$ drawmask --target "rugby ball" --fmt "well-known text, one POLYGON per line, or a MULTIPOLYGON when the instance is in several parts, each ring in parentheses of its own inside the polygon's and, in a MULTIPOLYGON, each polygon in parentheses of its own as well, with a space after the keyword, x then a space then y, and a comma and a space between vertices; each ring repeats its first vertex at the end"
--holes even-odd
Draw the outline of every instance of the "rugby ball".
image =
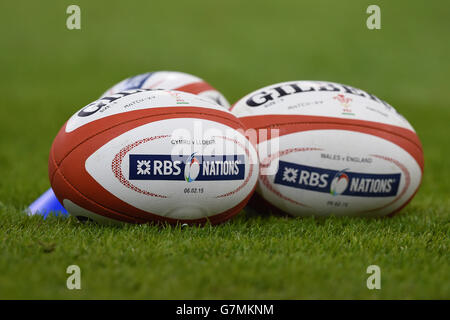
POLYGON ((107 96, 118 92, 135 89, 155 89, 174 90, 192 93, 211 100, 229 110, 230 105, 226 98, 217 90, 204 80, 196 76, 187 73, 171 71, 157 71, 137 75, 126 79, 118 83, 106 91, 102 96, 107 96))
POLYGON ((258 162, 256 150, 243 134, 243 125, 234 115, 215 103, 192 94, 176 91, 138 89, 121 92, 101 98, 78 111, 65 123, 54 140, 49 157, 49 177, 56 196, 70 214, 81 219, 89 218, 98 222, 108 223, 117 221, 135 223, 158 222, 198 224, 209 222, 214 225, 231 218, 243 208, 254 191, 257 182, 258 162))
POLYGON ((392 106, 373 95, 350 86, 331 82, 313 81, 289 81, 268 86, 246 95, 233 106, 232 111, 248 128, 247 135, 253 138, 258 150, 261 172, 256 193, 265 200, 256 199, 251 203, 260 204, 259 209, 270 207, 273 211, 287 213, 296 216, 363 216, 367 217, 391 215, 405 206, 413 197, 421 183, 424 161, 421 143, 412 126, 392 106))

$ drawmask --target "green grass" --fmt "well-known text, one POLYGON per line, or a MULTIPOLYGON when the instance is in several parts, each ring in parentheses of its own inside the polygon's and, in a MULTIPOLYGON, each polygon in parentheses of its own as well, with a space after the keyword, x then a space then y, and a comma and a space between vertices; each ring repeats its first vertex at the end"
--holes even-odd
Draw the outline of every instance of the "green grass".
POLYGON ((19 1, 0 4, 0 35, 2 40, 0 54, 0 298, 346 298, 450 298, 450 212, 449 123, 450 117, 448 79, 450 74, 449 3, 445 1, 237 1, 158 1, 75 1, 82 9, 82 31, 70 31, 65 28, 65 9, 72 1, 19 1), (133 74, 163 69, 184 71, 201 76, 218 88, 233 102, 250 91, 275 82, 297 79, 328 80, 349 84, 374 93, 394 106, 413 124, 423 143, 425 156, 425 173, 420 191, 401 214, 391 219, 293 219, 242 213, 234 220, 219 226, 181 228, 146 226, 104 227, 92 224, 81 224, 72 219, 28 217, 21 211, 48 187, 47 166, 48 152, 53 138, 64 121, 76 110, 93 100, 112 84, 133 74), (377 2, 382 8, 382 30, 370 32, 365 26, 365 8, 377 2), (66 267, 72 264, 80 265, 82 272, 82 290, 66 290, 66 267), (366 267, 372 264, 380 265, 382 274, 382 290, 366 289, 366 267))

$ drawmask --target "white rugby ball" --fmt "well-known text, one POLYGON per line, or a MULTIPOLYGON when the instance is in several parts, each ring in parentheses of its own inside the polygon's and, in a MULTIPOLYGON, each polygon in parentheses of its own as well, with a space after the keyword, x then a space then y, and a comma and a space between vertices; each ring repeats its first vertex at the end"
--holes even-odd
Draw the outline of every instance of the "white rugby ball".
POLYGON ((49 159, 49 176, 54 193, 70 214, 82 219, 89 218, 99 222, 111 222, 115 221, 136 223, 157 222, 203 224, 208 221, 214 224, 228 220, 240 211, 251 197, 257 182, 258 162, 256 150, 243 134, 243 125, 235 116, 217 104, 192 94, 177 91, 155 90, 131 90, 104 97, 86 106, 73 115, 61 129, 53 143, 49 159))
POLYGON ((137 75, 126 79, 118 83, 106 91, 102 96, 107 96, 122 91, 136 89, 154 89, 175 90, 195 94, 201 97, 211 100, 229 110, 230 105, 226 98, 216 89, 199 77, 187 73, 172 71, 157 71, 137 75))
POLYGON ((264 204, 258 208, 270 207, 275 211, 288 213, 295 216, 381 216, 390 215, 400 210, 411 200, 420 185, 424 166, 422 146, 412 126, 392 106, 373 95, 347 85, 320 81, 291 81, 271 85, 252 92, 241 99, 232 107, 232 112, 249 128, 248 136, 253 137, 258 150, 261 170, 257 192, 264 200, 254 199, 253 203, 264 204))

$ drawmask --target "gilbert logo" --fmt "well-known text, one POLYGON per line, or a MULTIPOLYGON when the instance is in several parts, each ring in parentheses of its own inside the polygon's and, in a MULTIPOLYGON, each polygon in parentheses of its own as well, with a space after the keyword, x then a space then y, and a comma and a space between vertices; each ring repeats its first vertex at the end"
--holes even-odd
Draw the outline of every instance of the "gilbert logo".
POLYGON ((342 94, 339 94, 333 97, 333 99, 335 99, 343 106, 342 114, 347 115, 354 115, 350 107, 350 103, 352 100, 353 99, 349 98, 342 94))

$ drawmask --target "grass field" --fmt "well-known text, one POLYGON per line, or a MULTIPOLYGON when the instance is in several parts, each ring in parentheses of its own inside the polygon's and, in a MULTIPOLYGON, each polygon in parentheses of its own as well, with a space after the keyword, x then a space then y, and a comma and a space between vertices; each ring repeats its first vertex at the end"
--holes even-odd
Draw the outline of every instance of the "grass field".
POLYGON ((450 3, 446 1, 237 1, 89 1, 18 1, 0 3, 0 89, 0 298, 138 298, 259 298, 291 299, 314 298, 366 298, 371 299, 450 298, 450 173, 449 158, 450 110, 449 106, 450 44, 450 3), (203 77, 224 93, 231 102, 262 86, 286 80, 327 80, 349 84, 373 93, 392 104, 413 124, 423 143, 425 156, 425 173, 420 191, 402 213, 391 219, 299 219, 261 216, 254 212, 241 213, 234 220, 219 226, 179 228, 147 226, 104 227, 92 224, 81 224, 73 219, 29 217, 22 213, 24 208, 49 187, 47 161, 52 140, 61 126, 73 112, 93 100, 113 84, 128 76, 154 70, 180 70, 203 77), (66 7, 73 2, 81 6, 82 30, 66 30, 66 7), (374 3, 381 5, 382 30, 366 29, 366 7, 374 3), (82 269, 82 290, 66 289, 66 267, 74 263, 82 269), (382 275, 382 290, 368 290, 366 268, 372 264, 380 265, 382 275))

